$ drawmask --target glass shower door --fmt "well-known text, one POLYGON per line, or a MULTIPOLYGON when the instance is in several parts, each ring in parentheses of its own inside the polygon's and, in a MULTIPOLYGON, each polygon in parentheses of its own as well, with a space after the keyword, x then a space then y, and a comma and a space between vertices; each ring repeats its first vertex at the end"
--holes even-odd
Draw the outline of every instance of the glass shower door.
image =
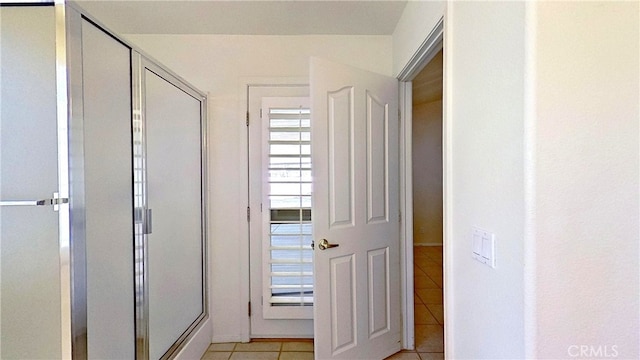
POLYGON ((200 102, 148 70, 146 76, 147 151, 148 206, 153 212, 153 229, 149 237, 148 253, 149 277, 149 319, 150 359, 159 359, 204 311, 203 299, 201 189, 200 136, 200 102))
POLYGON ((141 167, 135 171, 134 182, 140 182, 141 194, 135 193, 136 208, 143 208, 143 236, 136 235, 142 250, 138 262, 145 265, 136 273, 139 322, 138 336, 145 346, 139 346, 138 358, 165 359, 175 355, 207 316, 206 291, 206 247, 204 221, 204 168, 203 137, 204 97, 196 91, 163 69, 142 58, 139 72, 143 122, 137 124, 134 116, 134 128, 141 130, 134 134, 134 145, 138 139, 143 143, 139 151, 134 147, 134 163, 141 167), (135 154, 141 151, 145 154, 135 154))
POLYGON ((0 244, 0 359, 49 359, 62 357, 64 332, 61 280, 61 251, 59 237, 59 204, 64 201, 55 198, 54 193, 58 191, 58 162, 56 70, 55 17, 53 6, 40 7, 0 7, 0 244))

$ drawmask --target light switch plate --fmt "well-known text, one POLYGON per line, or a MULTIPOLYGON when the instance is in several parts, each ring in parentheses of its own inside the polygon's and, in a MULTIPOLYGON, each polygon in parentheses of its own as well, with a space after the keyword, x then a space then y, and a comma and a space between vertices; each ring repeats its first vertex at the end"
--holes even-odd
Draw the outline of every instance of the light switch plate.
POLYGON ((473 227, 472 236, 472 257, 476 260, 492 268, 495 268, 495 236, 494 234, 476 227, 473 227))
POLYGON ((482 251, 482 234, 478 233, 474 230, 473 239, 473 254, 479 256, 481 255, 482 251))
POLYGON ((482 240, 482 255, 485 264, 495 269, 495 245, 494 234, 486 233, 482 240))

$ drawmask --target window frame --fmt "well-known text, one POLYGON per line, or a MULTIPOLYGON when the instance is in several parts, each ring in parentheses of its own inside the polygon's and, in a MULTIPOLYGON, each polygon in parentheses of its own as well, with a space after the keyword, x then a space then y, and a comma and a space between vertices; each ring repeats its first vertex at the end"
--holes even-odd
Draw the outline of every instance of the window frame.
MULTIPOLYGON (((262 215, 261 219, 262 235, 262 314, 264 319, 313 319, 313 303, 310 305, 287 305, 271 306, 271 299, 272 295, 271 288, 271 219, 269 169, 270 147, 270 108, 303 108, 310 109, 310 97, 262 97, 261 114, 262 141, 261 148, 262 206, 261 211, 262 215)), ((313 255, 310 263, 313 269, 313 255)), ((313 280, 313 271, 310 276, 313 280)), ((309 232, 309 238, 313 234, 309 232)))

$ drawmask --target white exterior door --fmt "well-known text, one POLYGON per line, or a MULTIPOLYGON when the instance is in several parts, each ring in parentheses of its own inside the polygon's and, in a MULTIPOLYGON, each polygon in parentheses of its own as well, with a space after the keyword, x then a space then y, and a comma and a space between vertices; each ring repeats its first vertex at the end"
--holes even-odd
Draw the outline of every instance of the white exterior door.
POLYGON ((314 317, 315 359, 383 359, 401 349, 399 207, 398 174, 398 84, 396 79, 319 59, 312 59, 310 68, 312 136, 314 238, 315 242, 314 261, 315 290, 314 317), (323 249, 323 239, 336 246, 323 249))
MULTIPOLYGON (((313 338, 313 309, 307 302, 302 306, 292 306, 282 303, 292 284, 283 278, 307 282, 312 279, 311 271, 305 269, 312 268, 310 256, 304 256, 311 251, 311 225, 307 218, 308 206, 298 206, 303 214, 298 220, 304 220, 295 226, 289 217, 285 219, 272 218, 272 213, 277 213, 293 198, 302 202, 311 202, 308 190, 295 195, 288 186, 281 187, 300 179, 299 187, 305 187, 310 179, 310 159, 308 154, 291 154, 291 140, 308 138, 308 120, 298 123, 289 116, 271 119, 270 109, 288 109, 300 107, 308 108, 309 89, 307 85, 280 84, 276 85, 249 85, 248 90, 249 172, 251 220, 250 225, 250 293, 251 299, 250 338, 313 338), (296 266, 292 260, 292 253, 302 261, 296 266), (307 128, 295 130, 295 126, 307 128), (280 124, 272 124, 272 119, 280 124), (283 150, 282 144, 287 144, 283 150)), ((286 209, 278 215, 292 215, 291 209, 286 209)), ((298 147, 307 146, 308 141, 298 147)))

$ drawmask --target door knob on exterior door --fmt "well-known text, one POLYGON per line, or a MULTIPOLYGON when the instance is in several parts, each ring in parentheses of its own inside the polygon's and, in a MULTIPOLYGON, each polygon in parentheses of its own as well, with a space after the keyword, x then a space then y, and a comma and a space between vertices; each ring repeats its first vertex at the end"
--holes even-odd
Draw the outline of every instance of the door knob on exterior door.
POLYGON ((329 248, 337 247, 340 245, 338 244, 333 244, 329 243, 327 239, 322 239, 318 245, 318 248, 321 250, 325 250, 329 248))

